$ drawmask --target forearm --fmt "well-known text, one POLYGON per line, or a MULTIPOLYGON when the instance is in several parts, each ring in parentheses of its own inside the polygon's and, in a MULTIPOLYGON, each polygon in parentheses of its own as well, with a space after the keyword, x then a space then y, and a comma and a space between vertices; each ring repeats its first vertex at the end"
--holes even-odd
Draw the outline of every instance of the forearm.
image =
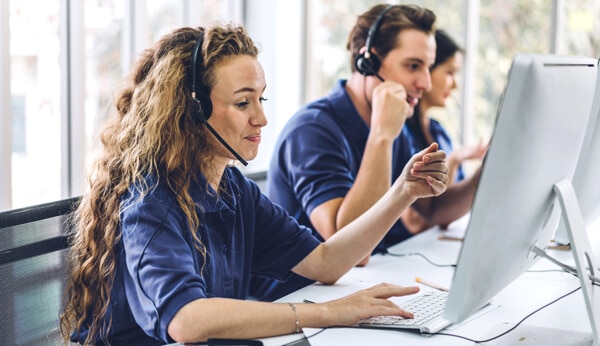
POLYGON ((433 196, 438 196, 446 190, 447 180, 447 167, 445 163, 445 153, 439 150, 436 143, 414 155, 404 168, 402 174, 379 200, 372 207, 321 244, 292 269, 295 273, 326 283, 334 283, 348 270, 371 252, 407 208, 418 198, 433 196))
POLYGON ((379 200, 373 206, 318 247, 302 262, 293 271, 326 284, 333 284, 350 269, 371 252, 401 215, 403 211, 413 203, 414 199, 403 193, 401 187, 396 185, 379 200), (303 264, 313 262, 311 267, 303 264))
POLYGON ((299 328, 308 327, 324 327, 334 324, 329 319, 326 306, 322 304, 295 304, 296 314, 288 303, 279 304, 220 298, 208 298, 195 300, 186 305, 175 315, 168 328, 169 335, 177 342, 193 342, 204 341, 210 338, 227 338, 238 339, 257 338, 294 333, 296 329, 296 318, 298 318, 299 328))
POLYGON ((340 206, 336 218, 336 228, 339 230, 360 216, 375 204, 391 187, 391 174, 392 140, 374 136, 370 136, 367 142, 360 168, 352 187, 348 192, 340 206))
POLYGON ((423 218, 414 208, 407 208, 401 217, 402 221, 407 229, 412 234, 417 234, 436 225, 432 223, 427 219, 423 218))

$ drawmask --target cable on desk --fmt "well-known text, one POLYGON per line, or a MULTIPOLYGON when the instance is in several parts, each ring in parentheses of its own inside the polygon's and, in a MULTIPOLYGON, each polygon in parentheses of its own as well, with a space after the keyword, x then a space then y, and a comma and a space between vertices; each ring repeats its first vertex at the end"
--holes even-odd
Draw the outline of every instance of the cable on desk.
POLYGON ((550 302, 535 310, 526 316, 511 328, 500 334, 491 338, 483 340, 476 340, 465 337, 460 335, 445 333, 436 333, 432 335, 441 335, 455 337, 467 340, 478 344, 487 342, 492 341, 501 337, 513 331, 527 319, 536 313, 549 306, 581 289, 581 287, 579 287, 561 296, 550 302))
MULTIPOLYGON (((548 254, 546 251, 535 246, 532 251, 537 255, 547 259, 561 268, 565 271, 574 275, 577 276, 579 275, 578 269, 574 267, 561 262, 548 254)), ((600 278, 597 277, 589 273, 588 275, 593 284, 598 285, 600 282, 600 278)))
POLYGON ((299 345, 303 343, 304 341, 317 335, 328 329, 327 326, 326 328, 322 328, 322 329, 308 336, 305 336, 304 338, 296 340, 286 343, 280 346, 290 346, 299 345))
POLYGON ((439 264, 432 261, 424 255, 421 253, 401 253, 401 254, 389 252, 386 248, 382 253, 382 254, 387 255, 398 257, 411 256, 419 256, 426 260, 429 263, 437 267, 456 267, 456 264, 439 264))
MULTIPOLYGON (((432 334, 430 335, 438 335, 454 337, 462 339, 478 344, 487 342, 492 341, 501 337, 513 331, 526 320, 538 312, 555 303, 562 299, 567 297, 581 289, 581 286, 561 296, 537 309, 527 315, 511 328, 496 336, 483 340, 477 340, 473 339, 463 336, 459 335, 440 332, 432 334)), ((327 329, 338 327, 345 328, 343 327, 348 327, 352 328, 354 326, 333 326, 324 328, 302 339, 293 341, 280 346, 291 346, 296 345, 303 340, 307 340, 321 333, 327 329)), ((600 286, 598 283, 592 283, 597 286, 600 286)))
MULTIPOLYGON (((562 269, 557 269, 551 270, 553 269, 545 270, 527 270, 528 273, 536 273, 553 272, 557 272, 557 271, 565 273, 570 274, 576 278, 578 278, 579 277, 578 272, 573 272, 560 268, 562 269)), ((588 275, 591 281, 592 285, 596 286, 600 286, 600 278, 590 275, 588 275)))

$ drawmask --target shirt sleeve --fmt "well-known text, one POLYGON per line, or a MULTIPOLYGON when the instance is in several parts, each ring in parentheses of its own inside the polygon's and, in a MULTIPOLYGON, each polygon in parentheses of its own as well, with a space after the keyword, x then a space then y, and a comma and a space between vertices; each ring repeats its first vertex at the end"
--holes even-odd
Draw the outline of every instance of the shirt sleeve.
POLYGON ((311 214, 316 207, 325 202, 334 198, 344 197, 353 184, 357 168, 350 167, 353 160, 351 153, 350 145, 342 134, 342 130, 332 121, 319 117, 319 122, 315 121, 302 124, 291 130, 283 142, 278 154, 281 168, 285 170, 292 188, 307 215, 311 214))
POLYGON ((206 286, 203 278, 198 274, 196 269, 202 263, 195 263, 193 243, 187 224, 171 193, 159 193, 155 191, 141 201, 125 205, 122 214, 123 241, 126 261, 125 288, 132 315, 140 327, 150 336, 168 342, 167 327, 178 310, 191 301, 206 297, 206 286))
POLYGON ((299 263, 320 244, 319 240, 313 236, 310 229, 301 225, 280 206, 271 202, 267 197, 262 194, 256 184, 249 181, 252 197, 255 201, 254 205, 259 206, 254 210, 255 216, 255 230, 256 234, 253 253, 254 253, 252 274, 259 276, 285 280, 291 273, 291 269, 299 263))

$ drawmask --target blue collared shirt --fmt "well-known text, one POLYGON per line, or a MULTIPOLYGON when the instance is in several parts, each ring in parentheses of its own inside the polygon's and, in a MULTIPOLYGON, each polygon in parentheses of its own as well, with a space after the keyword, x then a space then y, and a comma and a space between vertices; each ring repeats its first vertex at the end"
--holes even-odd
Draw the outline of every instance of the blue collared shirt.
MULTIPOLYGON (((219 297, 245 299, 248 294, 250 276, 254 275, 285 280, 290 274, 292 269, 321 242, 312 236, 310 231, 301 226, 280 207, 270 202, 253 182, 247 180, 237 168, 226 168, 223 179, 226 183, 226 190, 217 197, 214 191, 207 192, 206 180, 202 177, 199 183, 191 188, 191 193, 198 206, 197 210, 201 225, 198 232, 206 251, 205 257, 196 247, 183 212, 179 207, 171 190, 162 182, 140 199, 139 193, 133 189, 122 199, 121 226, 122 239, 117 245, 117 272, 111 295, 113 324, 111 331, 111 344, 162 344, 173 341, 167 335, 167 328, 173 317, 185 305, 199 298, 219 297)), ((87 329, 74 334, 75 341, 86 337, 87 329)), ((151 187, 156 181, 151 178, 147 181, 151 187)))
MULTIPOLYGON (((278 137, 269 167, 266 192, 272 201, 281 205, 302 224, 314 229, 308 217, 316 207, 329 200, 345 196, 352 186, 358 174, 370 129, 360 116, 345 89, 346 80, 340 80, 328 96, 304 106, 289 120, 278 137)), ((393 143, 392 171, 391 176, 393 182, 399 175, 416 150, 410 136, 405 127, 393 143)), ((411 236, 403 223, 398 220, 374 251, 379 252, 411 236)), ((321 236, 315 231, 315 236, 321 236)))

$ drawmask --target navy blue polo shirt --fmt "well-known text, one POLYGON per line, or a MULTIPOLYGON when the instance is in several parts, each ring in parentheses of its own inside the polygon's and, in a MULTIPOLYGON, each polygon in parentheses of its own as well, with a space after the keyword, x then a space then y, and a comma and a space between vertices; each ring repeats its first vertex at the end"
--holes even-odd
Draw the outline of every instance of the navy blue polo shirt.
MULTIPOLYGON (((268 172, 266 193, 272 201, 281 205, 302 224, 314 229, 308 217, 317 206, 334 198, 344 197, 353 185, 359 170, 370 129, 360 116, 345 89, 346 80, 339 80, 328 96, 304 106, 289 120, 278 137, 268 172)), ((393 143, 392 171, 391 176, 393 182, 400 175, 405 165, 416 151, 405 127, 393 143)), ((379 252, 411 236, 403 223, 398 220, 374 251, 379 252)), ((319 236, 315 229, 315 235, 319 236)))
MULTIPOLYGON (((162 182, 140 199, 139 193, 133 189, 122 201, 121 228, 122 238, 117 245, 117 273, 111 294, 113 323, 109 340, 111 344, 138 344, 151 345, 172 342, 167 333, 167 327, 176 313, 185 305, 197 299, 215 297, 242 299, 247 297, 251 275, 283 280, 289 276, 292 269, 321 242, 312 236, 310 231, 301 226, 280 207, 270 202, 260 191, 256 184, 246 179, 237 168, 226 168, 223 178, 227 190, 218 197, 206 190, 206 181, 203 177, 191 190, 193 198, 200 207, 197 211, 201 224, 199 235, 206 250, 206 256, 196 248, 184 214, 176 202, 174 193, 162 182)), ((74 340, 83 341, 88 330, 82 330, 72 336, 74 340)), ((156 183, 154 179, 147 179, 150 186, 156 183)))
MULTIPOLYGON (((369 128, 358 113, 345 89, 346 80, 340 80, 328 96, 308 104, 299 110, 287 123, 278 137, 268 171, 266 192, 272 201, 281 205, 302 224, 312 229, 314 236, 322 240, 322 236, 315 230, 309 218, 312 211, 321 204, 335 198, 344 197, 352 186, 358 173, 369 133, 369 128)), ((252 278, 250 294, 256 299, 270 301, 275 300, 314 282, 293 273, 287 281, 274 280, 257 277, 252 278)), ((398 177, 415 151, 411 138, 405 127, 393 143, 392 172, 392 182, 398 177)), ((380 252, 412 235, 399 219, 374 250, 374 253, 380 252)))

